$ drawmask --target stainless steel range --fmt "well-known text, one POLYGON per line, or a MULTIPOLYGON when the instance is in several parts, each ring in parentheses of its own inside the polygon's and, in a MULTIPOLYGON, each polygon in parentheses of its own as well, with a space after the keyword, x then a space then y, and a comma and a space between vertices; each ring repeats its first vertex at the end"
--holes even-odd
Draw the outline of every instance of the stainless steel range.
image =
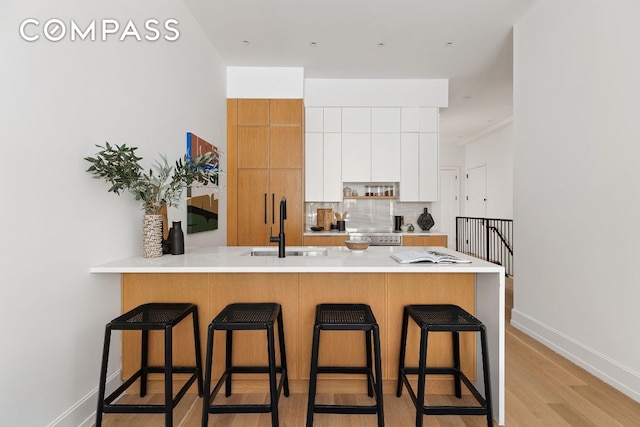
POLYGON ((402 235, 403 234, 385 230, 384 231, 376 230, 369 231, 363 230, 357 230, 352 232, 348 232, 351 239, 370 239, 370 246, 402 246, 402 235))

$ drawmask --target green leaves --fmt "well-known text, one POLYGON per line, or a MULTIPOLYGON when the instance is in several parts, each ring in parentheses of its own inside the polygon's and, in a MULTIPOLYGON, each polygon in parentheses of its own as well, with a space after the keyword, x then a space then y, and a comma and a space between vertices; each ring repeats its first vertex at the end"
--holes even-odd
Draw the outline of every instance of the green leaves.
POLYGON ((148 172, 144 172, 138 161, 143 159, 135 154, 137 147, 129 147, 125 144, 112 146, 107 142, 104 146, 96 145, 101 150, 93 157, 84 157, 91 165, 86 171, 90 173, 97 179, 103 179, 112 185, 108 191, 119 195, 122 191, 127 190, 134 195, 136 200, 142 200, 146 213, 159 213, 163 203, 169 206, 177 206, 181 198, 184 188, 193 184, 204 185, 210 183, 217 184, 219 171, 212 166, 218 163, 218 153, 209 152, 192 158, 185 156, 177 160, 173 166, 169 164, 165 155, 160 154, 160 159, 154 162, 148 172))

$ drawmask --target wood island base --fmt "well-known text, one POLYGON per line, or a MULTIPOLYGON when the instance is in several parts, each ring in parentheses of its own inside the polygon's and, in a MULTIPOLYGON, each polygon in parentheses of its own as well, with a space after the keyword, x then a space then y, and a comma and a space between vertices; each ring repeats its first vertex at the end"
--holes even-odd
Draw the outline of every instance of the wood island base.
MULTIPOLYGON (((397 375, 403 307, 409 304, 454 303, 475 315, 475 273, 437 273, 425 273, 122 273, 122 312, 146 302, 191 302, 197 304, 203 362, 205 353, 208 323, 228 304, 235 302, 276 302, 282 305, 291 393, 307 393, 315 306, 320 303, 364 303, 370 305, 380 326, 384 393, 395 393, 397 375)), ((359 365, 365 362, 364 334, 361 330, 335 333, 322 333, 320 363, 326 365, 359 365)), ((249 365, 266 364, 266 337, 263 331, 236 331, 234 335, 234 363, 249 365)), ((353 376, 323 375, 318 380, 318 393, 366 393, 365 379, 353 376)), ((174 364, 187 365, 193 363, 193 339, 190 322, 185 322, 174 329, 174 364)), ((139 332, 126 330, 123 334, 122 373, 125 379, 138 369, 140 358, 139 332)), ((451 364, 451 339, 449 333, 437 333, 429 337, 428 365, 445 366, 451 364)), ((461 367, 473 381, 476 377, 476 339, 474 333, 461 333, 461 367)), ((267 381, 238 376, 234 381, 234 390, 240 392, 268 392, 267 381)), ((407 351, 407 365, 417 365, 419 341, 419 327, 410 324, 407 351)), ((151 331, 149 364, 163 364, 163 334, 151 331)), ((214 344, 214 379, 223 372, 224 349, 224 333, 217 332, 214 344)), ((452 378, 429 376, 428 393, 453 393, 452 378)), ((159 376, 150 376, 149 392, 163 392, 163 384, 159 376)))

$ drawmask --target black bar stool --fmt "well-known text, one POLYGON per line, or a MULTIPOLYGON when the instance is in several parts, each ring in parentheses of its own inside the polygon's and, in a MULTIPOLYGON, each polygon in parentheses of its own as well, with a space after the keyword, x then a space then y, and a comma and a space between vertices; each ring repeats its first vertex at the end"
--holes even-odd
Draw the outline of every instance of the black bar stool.
POLYGON ((209 325, 205 366, 204 397, 203 405, 202 426, 207 427, 209 413, 266 413, 271 412, 272 426, 276 427, 279 423, 278 414, 278 405, 280 393, 284 387, 284 395, 288 397, 289 392, 283 320, 280 303, 237 303, 228 305, 217 315, 209 325), (270 403, 266 404, 212 404, 222 385, 225 384, 225 396, 229 397, 232 392, 232 376, 236 373, 269 373, 270 403), (268 366, 232 366, 233 330, 266 330, 267 336, 268 366), (226 344, 225 371, 211 391, 211 384, 214 330, 226 330, 226 344), (281 360, 280 366, 276 366, 276 357, 274 333, 274 325, 277 321, 277 326, 281 360), (277 372, 281 374, 279 384, 276 379, 277 372))
POLYGON ((351 414, 377 414, 379 427, 384 427, 381 356, 379 328, 370 306, 363 304, 319 304, 316 308, 316 314, 313 338, 306 427, 312 427, 314 413, 351 414), (320 330, 346 331, 353 330, 360 330, 365 331, 365 341, 367 357, 366 367, 318 366, 320 335, 320 330), (376 404, 368 406, 364 405, 321 405, 315 403, 317 380, 317 375, 327 373, 356 374, 367 374, 367 390, 370 397, 375 396, 376 404), (375 362, 375 375, 372 367, 375 362), (372 356, 372 337, 374 350, 372 356))
POLYGON ((113 320, 106 325, 96 418, 96 427, 101 427, 103 413, 165 413, 165 426, 169 427, 173 425, 173 410, 191 385, 197 380, 199 396, 202 396, 202 372, 197 308, 194 304, 184 303, 148 303, 137 307, 113 320), (134 374, 105 399, 105 393, 108 359, 111 335, 111 330, 140 330, 142 335, 141 350, 141 367, 134 374), (192 315, 194 338, 195 366, 183 367, 173 366, 172 355, 172 328, 189 315, 192 315), (165 397, 165 404, 114 404, 115 399, 119 396, 140 377, 140 397, 145 396, 147 391, 147 377, 149 373, 164 373, 165 397), (164 366, 148 366, 148 338, 150 330, 164 330, 164 353, 165 361, 164 366), (173 393, 173 374, 190 373, 190 376, 174 398, 173 393))
POLYGON ((489 365, 486 332, 484 324, 459 306, 453 305, 407 305, 404 309, 401 340, 397 392, 397 397, 401 396, 404 382, 416 408, 416 427, 421 427, 423 423, 423 415, 486 415, 488 426, 493 426, 489 365), (455 396, 461 399, 461 381, 463 382, 481 406, 424 406, 426 374, 448 374, 454 376, 455 396), (460 368, 460 355, 459 332, 470 331, 480 332, 483 367, 485 396, 484 398, 460 368), (453 367, 427 367, 427 349, 429 332, 441 332, 448 331, 452 333, 453 351, 453 367), (406 343, 409 317, 415 321, 421 329, 419 367, 405 367, 405 361, 406 343), (407 375, 418 375, 418 390, 417 397, 408 380, 407 375))

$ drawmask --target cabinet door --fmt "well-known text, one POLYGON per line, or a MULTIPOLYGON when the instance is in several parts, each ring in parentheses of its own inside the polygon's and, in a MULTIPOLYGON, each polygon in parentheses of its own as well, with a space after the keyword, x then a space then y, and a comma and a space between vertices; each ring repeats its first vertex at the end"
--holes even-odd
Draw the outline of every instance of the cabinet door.
POLYGON ((303 161, 302 142, 302 128, 299 126, 288 127, 290 126, 272 126, 270 129, 270 139, 269 164, 271 168, 302 168, 303 161))
POLYGON ((239 126, 246 125, 269 125, 269 99, 238 99, 237 104, 238 124, 239 126))
POLYGON ((269 241, 269 232, 271 197, 269 190, 269 169, 238 169, 238 217, 237 222, 238 242, 238 246, 267 245, 269 241))
POLYGON ((378 182, 395 182, 400 181, 401 165, 401 138, 400 133, 372 133, 371 140, 371 181, 378 182))
POLYGON ((420 107, 419 112, 419 132, 436 133, 440 130, 438 128, 439 120, 439 111, 437 107, 420 107))
POLYGON ((324 201, 324 154, 323 133, 315 132, 308 132, 305 136, 305 201, 324 201))
POLYGON ((419 132, 419 121, 418 116, 419 111, 418 107, 401 107, 401 132, 419 132))
POLYGON ((431 246, 438 246, 447 247, 447 242, 448 240, 446 235, 421 236, 417 235, 406 235, 406 233, 403 237, 403 246, 420 246, 424 247, 431 246))
POLYGON ((371 177, 371 133, 342 133, 342 180, 345 182, 363 182, 370 181, 371 177))
POLYGON ((324 188, 322 200, 328 202, 341 202, 343 198, 342 158, 341 154, 342 150, 342 135, 339 133, 324 133, 323 156, 323 180, 324 188))
POLYGON ((401 167, 400 188, 399 201, 419 201, 419 137, 418 133, 401 133, 401 167))
POLYGON ((371 109, 371 132, 400 132, 401 126, 400 108, 396 107, 375 107, 371 109))
POLYGON ((268 216, 271 220, 270 226, 272 226, 274 236, 279 233, 279 206, 281 198, 286 196, 287 204, 287 217, 285 221, 285 229, 286 245, 302 245, 303 218, 302 181, 302 172, 298 169, 271 169, 270 174, 270 193, 268 197, 268 204, 270 211, 268 216))
POLYGON ((438 201, 439 182, 438 133, 420 133, 419 138, 419 201, 438 201))
POLYGON ((323 107, 307 107, 305 110, 305 132, 323 132, 323 107))
POLYGON ((327 107, 323 109, 323 132, 342 132, 342 113, 340 107, 327 107))
POLYGON ((265 126, 238 126, 237 153, 237 168, 269 168, 269 142, 270 136, 269 127, 265 126))
POLYGON ((302 110, 302 100, 298 99, 272 99, 269 101, 270 109, 269 116, 271 125, 291 125, 302 126, 303 111, 302 110))
POLYGON ((350 107, 346 108, 342 108, 342 132, 371 132, 371 108, 365 107, 350 107))

